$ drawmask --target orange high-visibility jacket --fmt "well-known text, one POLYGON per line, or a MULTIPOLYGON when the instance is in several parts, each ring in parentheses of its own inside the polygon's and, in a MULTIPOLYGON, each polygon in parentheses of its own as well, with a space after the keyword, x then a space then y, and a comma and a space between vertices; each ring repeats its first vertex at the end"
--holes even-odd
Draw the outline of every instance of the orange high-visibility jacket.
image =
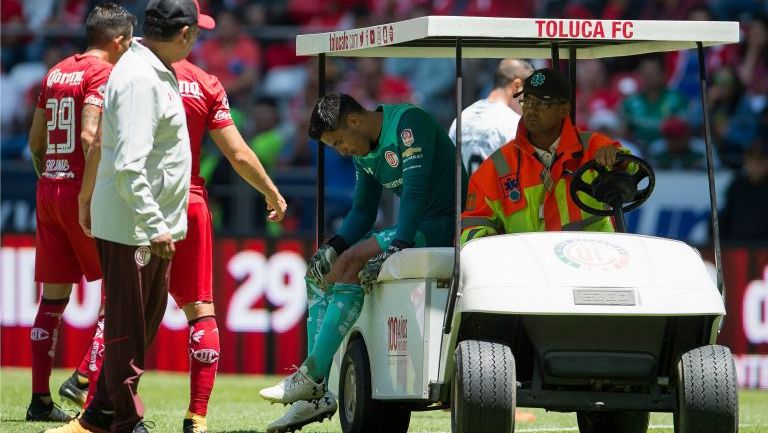
MULTIPOLYGON (((545 187, 546 168, 539 160, 532 145, 528 139, 524 122, 520 122, 515 138, 500 148, 484 161, 470 179, 465 210, 462 214, 462 245, 472 239, 496 234, 543 231, 581 230, 613 232, 614 228, 609 217, 599 217, 583 211, 574 204, 569 191, 573 173, 585 163, 594 158, 598 149, 605 146, 614 146, 624 153, 629 153, 617 141, 598 133, 579 131, 567 117, 563 123, 560 140, 549 174, 552 180, 550 191, 545 187)), ((594 208, 601 209, 605 206, 585 194, 580 194, 582 201, 594 208)), ((585 182, 591 182, 596 173, 591 170, 583 175, 585 182)))

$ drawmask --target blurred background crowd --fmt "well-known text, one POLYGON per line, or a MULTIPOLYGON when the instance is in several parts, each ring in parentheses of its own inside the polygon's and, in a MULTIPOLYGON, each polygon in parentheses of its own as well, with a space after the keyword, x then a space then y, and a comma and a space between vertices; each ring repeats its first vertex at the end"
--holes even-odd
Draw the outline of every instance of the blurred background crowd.
MULTIPOLYGON (((728 20, 741 22, 741 43, 706 50, 709 95, 708 107, 718 169, 733 171, 745 184, 742 193, 754 207, 757 194, 766 199, 756 206, 768 206, 768 0, 266 0, 200 0, 202 10, 216 17, 217 30, 202 34, 190 60, 219 77, 227 91, 235 122, 289 201, 289 217, 280 225, 265 224, 263 202, 233 171, 212 143, 206 143, 201 171, 208 181, 217 233, 228 235, 310 235, 314 230, 314 169, 318 146, 306 136, 307 122, 318 93, 316 60, 295 56, 295 34, 356 28, 428 15, 619 19, 728 20)), ((651 56, 578 61, 577 71, 577 123, 583 128, 602 131, 621 140, 659 169, 703 171, 706 167, 696 51, 692 50, 651 56)), ((2 28, 1 89, 1 150, 4 170, 33 172, 26 145, 28 131, 42 77, 54 63, 84 48, 84 17, 97 0, 1 0, 2 28)), ((411 102, 423 106, 447 128, 455 117, 454 86, 455 65, 453 59, 329 59, 327 66, 328 91, 348 92, 369 109, 380 103, 411 102)), ((346 213, 351 202, 354 174, 351 161, 327 151, 327 213, 331 225, 346 213)), ((488 94, 498 59, 465 60, 464 106, 488 94)), ((147 0, 118 0, 140 19, 147 0)), ((546 61, 534 61, 536 67, 548 66, 546 61)))

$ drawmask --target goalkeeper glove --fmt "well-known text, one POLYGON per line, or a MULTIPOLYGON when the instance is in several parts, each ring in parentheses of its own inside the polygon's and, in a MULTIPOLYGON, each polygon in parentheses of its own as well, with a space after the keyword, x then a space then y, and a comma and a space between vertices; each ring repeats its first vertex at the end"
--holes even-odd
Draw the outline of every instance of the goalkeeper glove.
POLYGON ((365 291, 366 294, 371 291, 380 271, 381 267, 388 257, 397 252, 412 246, 411 244, 395 239, 390 244, 386 250, 370 259, 367 262, 358 274, 361 286, 365 291))
POLYGON ((333 264, 339 255, 341 255, 348 247, 346 241, 338 235, 334 235, 325 243, 319 247, 315 254, 310 259, 306 276, 313 281, 319 286, 324 288, 325 284, 325 275, 329 273, 333 264))

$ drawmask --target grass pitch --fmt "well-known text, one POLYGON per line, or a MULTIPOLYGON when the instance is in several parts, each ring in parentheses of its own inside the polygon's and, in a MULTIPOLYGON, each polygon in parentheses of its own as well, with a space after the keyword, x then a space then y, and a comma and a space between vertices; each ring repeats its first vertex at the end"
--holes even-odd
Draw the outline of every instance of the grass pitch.
MULTIPOLYGON (((250 376, 218 375, 209 409, 208 420, 209 430, 213 433, 230 433, 263 432, 268 424, 282 415, 284 409, 282 405, 270 405, 259 398, 257 392, 262 387, 272 385, 280 378, 272 376, 250 376)), ((140 391, 147 409, 145 418, 157 424, 152 433, 171 433, 181 431, 181 422, 188 404, 188 374, 148 372, 142 379, 140 391)), ((25 411, 29 401, 31 389, 31 372, 27 369, 3 368, 0 372, 0 432, 15 433, 35 432, 57 425, 48 423, 28 423, 24 421, 25 411)), ((740 433, 768 433, 768 391, 740 391, 740 433)), ((531 410, 536 418, 533 422, 517 423, 516 432, 542 432, 553 433, 578 432, 575 415, 571 413, 548 413, 542 410, 531 410)), ((450 432, 450 414, 445 411, 413 413, 409 431, 427 433, 450 432)), ((651 418, 650 433, 673 433, 671 414, 654 414, 651 418)), ((341 433, 338 414, 330 421, 305 427, 301 432, 314 433, 341 433)), ((55 370, 51 380, 51 387, 55 394, 60 383, 70 374, 71 370, 55 370)))

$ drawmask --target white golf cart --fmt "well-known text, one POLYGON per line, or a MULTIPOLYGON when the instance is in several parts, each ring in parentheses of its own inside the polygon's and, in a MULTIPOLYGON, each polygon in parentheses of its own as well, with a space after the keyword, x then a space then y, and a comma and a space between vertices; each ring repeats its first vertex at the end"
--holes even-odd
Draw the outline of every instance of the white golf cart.
MULTIPOLYGON (((367 296, 361 316, 336 355, 330 381, 331 390, 339 394, 341 423, 344 433, 407 432, 411 411, 451 408, 453 433, 513 432, 515 407, 531 407, 576 412, 580 432, 631 433, 647 431, 650 412, 673 412, 676 433, 732 433, 738 431, 738 405, 734 365, 729 349, 715 344, 724 310, 709 122, 704 109, 718 283, 714 283, 698 251, 679 241, 624 233, 623 213, 641 204, 653 192, 653 169, 639 158, 637 174, 601 172, 594 183, 573 182, 573 195, 588 194, 607 204, 617 224, 618 233, 556 232, 503 235, 475 240, 463 247, 410 249, 395 254, 384 264, 373 292, 367 296)), ((377 57, 455 57, 458 130, 461 126, 462 58, 552 58, 554 66, 567 55, 571 80, 575 84, 576 60, 698 48, 700 65, 706 46, 738 42, 738 22, 706 22, 563 20, 433 16, 354 30, 297 36, 297 55, 320 55, 319 70, 322 95, 326 56, 377 57)), ((323 227, 323 184, 318 182, 318 226, 323 227)), ((701 66, 702 103, 706 104, 706 79, 701 66)), ((323 179, 322 149, 317 178, 323 179)), ((457 172, 461 163, 459 141, 456 158, 457 172)), ((584 169, 599 169, 593 163, 584 169)))

